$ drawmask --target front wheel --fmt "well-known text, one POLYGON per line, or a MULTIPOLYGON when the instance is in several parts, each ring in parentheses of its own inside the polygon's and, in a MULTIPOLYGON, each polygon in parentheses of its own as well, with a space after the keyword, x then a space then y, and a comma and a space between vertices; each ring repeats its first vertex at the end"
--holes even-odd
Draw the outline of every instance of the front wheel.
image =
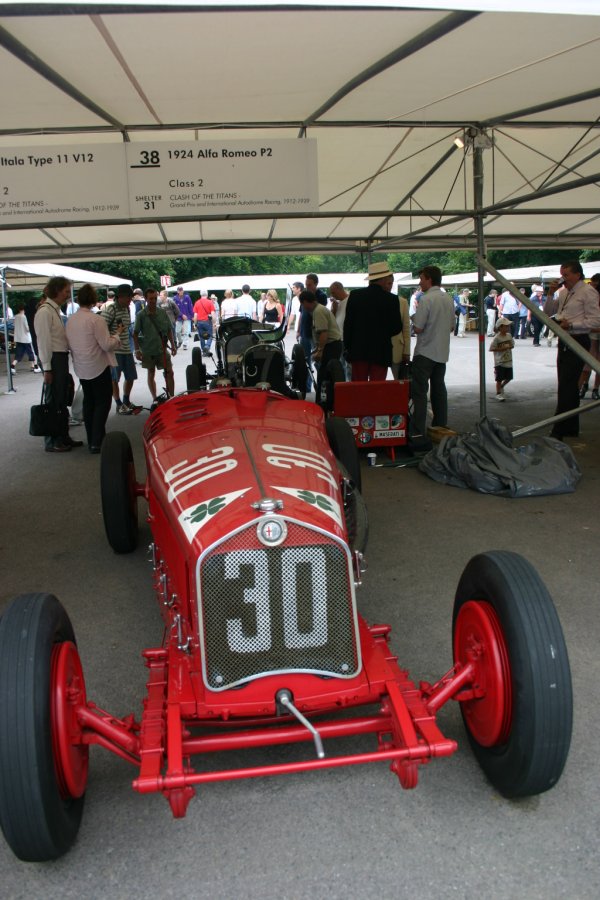
POLYGON ((18 595, 0 619, 0 824, 8 844, 19 859, 38 862, 56 859, 67 851, 76 838, 82 815, 87 777, 88 747, 77 740, 76 706, 85 702, 85 687, 71 623, 63 607, 53 595, 40 593, 18 595))
POLYGON ((138 531, 137 500, 135 489, 135 471, 131 444, 128 437, 122 432, 111 432, 106 435, 102 445, 100 471, 102 507, 106 536, 111 547, 117 553, 130 553, 136 548, 138 531))
POLYGON ((518 554, 506 551, 493 551, 475 556, 465 568, 456 592, 453 617, 453 642, 455 663, 474 665, 475 673, 470 690, 460 702, 462 715, 473 751, 488 780, 504 797, 515 798, 539 794, 551 788, 560 778, 569 750, 572 726, 572 694, 570 668, 562 629, 551 597, 533 566, 518 554))

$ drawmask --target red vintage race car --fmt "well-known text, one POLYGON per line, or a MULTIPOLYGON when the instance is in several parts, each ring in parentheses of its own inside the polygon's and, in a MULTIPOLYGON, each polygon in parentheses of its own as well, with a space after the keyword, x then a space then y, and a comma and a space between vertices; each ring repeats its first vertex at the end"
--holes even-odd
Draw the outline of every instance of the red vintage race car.
POLYGON ((138 499, 147 502, 155 592, 165 625, 163 642, 142 652, 149 674, 141 717, 116 718, 87 699, 82 667, 69 617, 57 599, 48 593, 17 596, 0 620, 0 821, 7 841, 21 860, 49 860, 64 854, 77 835, 86 791, 89 745, 101 745, 135 767, 134 790, 165 795, 175 816, 183 816, 198 784, 387 760, 404 788, 415 787, 420 765, 455 752, 456 742, 443 736, 435 713, 451 699, 460 703, 470 743, 489 780, 507 798, 544 792, 560 778, 570 743, 572 706, 569 664, 561 628, 551 598, 532 566, 514 553, 492 552, 475 557, 467 564, 456 593, 453 622, 454 666, 435 683, 414 684, 389 648, 389 625, 367 623, 357 611, 356 592, 362 576, 368 524, 360 490, 360 465, 352 433, 344 419, 325 418, 319 406, 258 388, 229 388, 183 395, 163 403, 147 421, 144 432, 147 479, 137 482, 129 439, 120 432, 108 433, 101 456, 102 506, 107 537, 115 552, 127 553, 136 547, 138 499), (203 754, 305 742, 294 761, 236 769, 203 765, 203 754), (364 735, 363 752, 331 755, 328 740, 364 735))

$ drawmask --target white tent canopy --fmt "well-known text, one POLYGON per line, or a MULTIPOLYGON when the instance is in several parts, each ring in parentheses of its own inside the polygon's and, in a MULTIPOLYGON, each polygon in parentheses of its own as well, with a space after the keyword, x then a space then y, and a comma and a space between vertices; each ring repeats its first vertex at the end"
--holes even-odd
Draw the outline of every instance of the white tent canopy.
MULTIPOLYGON (((543 266, 521 267, 499 270, 501 275, 506 279, 517 284, 539 283, 546 284, 551 280, 560 277, 560 264, 543 266)), ((443 285, 449 287, 455 285, 476 285, 478 281, 478 272, 443 274, 443 285)), ((594 274, 600 272, 600 261, 582 263, 585 278, 589 278, 594 274)), ((405 279, 405 285, 418 285, 418 278, 405 279)), ((492 275, 486 274, 483 279, 488 283, 496 281, 492 275)))
MULTIPOLYGON (((200 291, 204 289, 211 291, 223 291, 228 289, 240 291, 243 284, 248 284, 251 290, 286 289, 296 282, 305 283, 306 272, 302 274, 266 274, 254 276, 244 276, 236 275, 217 277, 208 276, 187 282, 182 285, 185 291, 200 291)), ((330 285, 335 281, 339 281, 347 288, 365 287, 367 282, 365 273, 319 273, 319 286, 327 292, 330 285)), ((401 282, 411 277, 410 273, 395 273, 395 282, 401 282)), ((170 289, 176 291, 176 285, 170 289)))
POLYGON ((166 148, 194 142, 200 148, 235 140, 316 139, 318 170, 317 209, 186 216, 181 209, 153 218, 102 217, 92 209, 77 221, 33 208, 31 217, 14 224, 0 216, 2 255, 23 260, 160 256, 331 252, 362 253, 477 247, 473 213, 482 212, 487 248, 544 247, 600 247, 600 88, 598 84, 600 4, 595 0, 566 3, 550 0, 456 0, 452 2, 387 0, 220 2, 69 3, 3 3, 0 20, 0 177, 11 175, 11 148, 77 147, 79 151, 90 145, 166 148), (157 64, 157 52, 167 46, 169 64, 157 64), (483 178, 472 170, 481 149, 483 178), (483 185, 481 197, 475 197, 474 184, 483 185))
POLYGON ((0 277, 4 279, 8 290, 41 290, 50 278, 57 276, 63 276, 77 285, 88 283, 98 286, 113 287, 123 283, 132 284, 130 280, 100 273, 62 265, 37 263, 33 264, 6 262, 0 262, 0 277))

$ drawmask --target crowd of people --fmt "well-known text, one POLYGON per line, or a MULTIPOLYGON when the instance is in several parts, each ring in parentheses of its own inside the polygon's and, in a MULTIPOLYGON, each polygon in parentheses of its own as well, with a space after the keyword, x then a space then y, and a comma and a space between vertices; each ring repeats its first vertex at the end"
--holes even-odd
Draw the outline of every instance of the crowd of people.
MULTIPOLYGON (((241 315, 275 329, 284 319, 284 306, 276 290, 266 290, 255 300, 247 283, 237 294, 227 289, 221 302, 203 289, 195 303, 181 285, 172 296, 151 286, 144 291, 124 283, 101 300, 92 284, 83 285, 74 297, 70 281, 60 276, 49 281, 37 308, 26 307, 14 316, 15 354, 11 365, 13 373, 26 357, 33 372, 42 372, 48 396, 59 407, 66 405, 70 388, 69 355, 83 394, 82 417, 90 453, 99 453, 112 403, 118 416, 137 414, 142 408, 131 401, 139 364, 145 370, 153 408, 159 402, 156 380, 157 369, 164 374, 166 396, 174 396, 175 388, 172 360, 179 350, 187 350, 194 336, 204 355, 210 357, 218 323, 241 315)), ((337 363, 348 381, 385 381, 390 371, 393 378, 411 377, 412 412, 410 434, 413 445, 426 444, 428 397, 433 415, 432 427, 447 427, 448 405, 445 377, 452 335, 464 338, 469 317, 475 305, 468 287, 454 295, 442 287, 442 272, 437 266, 426 266, 420 271, 419 289, 408 299, 393 292, 394 276, 386 261, 369 265, 365 287, 348 291, 336 280, 324 291, 315 272, 291 286, 292 300, 287 330, 294 333, 314 371, 317 400, 330 363, 337 363), (411 359, 411 334, 416 340, 411 359)), ((558 341, 558 393, 556 415, 576 408, 589 389, 591 371, 573 349, 573 340, 600 360, 600 273, 587 285, 578 261, 562 265, 560 279, 545 286, 533 284, 527 305, 510 291, 490 290, 484 300, 486 329, 494 359, 497 400, 505 400, 504 388, 513 380, 513 351, 517 341, 532 339, 532 347, 540 347, 543 337, 551 347, 555 334, 529 309, 532 302, 571 336, 558 341)), ((67 452, 84 443, 72 439, 67 422, 63 434, 45 440, 46 452, 67 452)), ((551 434, 558 438, 579 434, 577 414, 556 423, 551 434)), ((591 399, 599 399, 600 375, 595 374, 591 399)), ((306 390, 310 391, 314 380, 309 373, 306 390)))

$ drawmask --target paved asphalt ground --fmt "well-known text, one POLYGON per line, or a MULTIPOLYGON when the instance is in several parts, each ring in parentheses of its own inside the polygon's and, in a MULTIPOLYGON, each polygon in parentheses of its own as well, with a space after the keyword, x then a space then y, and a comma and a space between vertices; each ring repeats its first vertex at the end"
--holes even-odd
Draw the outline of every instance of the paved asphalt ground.
MULTIPOLYGON (((599 829, 600 807, 598 696, 600 631, 598 577, 598 507, 600 496, 600 417, 597 410, 582 418, 582 436, 571 443, 584 475, 574 494, 514 501, 438 485, 413 468, 365 468, 363 487, 370 514, 369 569, 359 593, 359 607, 368 620, 393 624, 392 646, 415 680, 435 680, 451 666, 450 623, 455 588, 465 564, 476 553, 491 549, 518 550, 538 568, 556 602, 569 649, 574 684, 575 718, 571 752, 560 784, 540 797, 517 802, 504 801, 485 780, 468 747, 457 705, 448 704, 438 718, 445 733, 459 742, 458 754, 421 768, 417 790, 403 791, 385 763, 315 773, 208 785, 197 793, 184 820, 173 821, 166 801, 160 796, 138 796, 129 787, 135 771, 112 754, 93 748, 85 813, 78 840, 67 856, 51 865, 18 863, 0 837, 0 898, 175 898, 304 900, 402 897, 596 900, 600 895, 599 829)), ((62 600, 75 625, 90 698, 116 715, 139 714, 145 678, 140 650, 160 643, 162 633, 145 552, 151 533, 143 523, 138 550, 129 556, 115 556, 106 543, 101 516, 98 461, 83 448, 62 456, 44 454, 41 440, 27 436, 29 406, 39 398, 40 377, 24 371, 15 377, 18 393, 6 396, 6 375, 0 375, 1 559, 0 610, 20 591, 52 591, 62 600)), ((490 411, 513 429, 551 415, 555 397, 555 350, 532 348, 529 340, 515 348, 515 378, 503 405, 490 400, 490 411)), ((479 416, 476 334, 453 340, 449 370, 450 426, 468 431, 479 416)), ((122 419, 111 413, 109 428, 125 430, 132 440, 139 477, 144 478, 141 430, 147 414, 122 419)), ((231 763, 294 758, 300 750, 274 749, 231 755, 231 763)), ((182 390, 189 350, 176 359, 176 384, 182 390)), ((149 404, 147 389, 138 381, 132 399, 149 404)))

